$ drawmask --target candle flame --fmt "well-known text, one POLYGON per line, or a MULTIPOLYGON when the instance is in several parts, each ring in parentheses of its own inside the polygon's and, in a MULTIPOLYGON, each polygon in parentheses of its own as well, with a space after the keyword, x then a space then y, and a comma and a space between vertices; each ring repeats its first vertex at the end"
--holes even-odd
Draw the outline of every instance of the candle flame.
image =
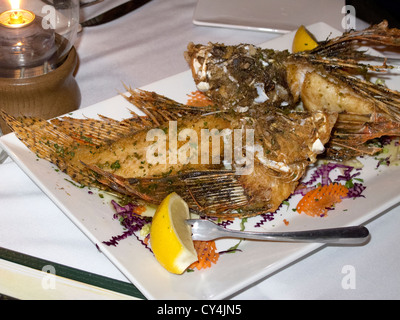
POLYGON ((9 0, 10 6, 11 4, 11 9, 7 11, 0 13, 0 26, 11 28, 19 28, 24 27, 28 25, 35 20, 35 14, 29 10, 20 9, 20 0, 9 0))
POLYGON ((11 5, 12 10, 18 10, 20 7, 20 0, 9 0, 11 5))

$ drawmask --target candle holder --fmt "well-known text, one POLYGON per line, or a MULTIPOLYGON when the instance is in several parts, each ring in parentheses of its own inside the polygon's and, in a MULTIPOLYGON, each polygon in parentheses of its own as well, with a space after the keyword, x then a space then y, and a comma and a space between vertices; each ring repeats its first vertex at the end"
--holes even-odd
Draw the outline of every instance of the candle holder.
MULTIPOLYGON (((79 24, 79 0, 28 0, 24 1, 14 0, 0 0, 0 108, 13 116, 35 116, 48 119, 70 112, 79 108, 81 100, 80 90, 73 76, 78 63, 76 51, 73 45, 77 35, 79 24)), ((9 129, 4 122, 0 119, 0 128, 3 133, 8 133, 9 129)))

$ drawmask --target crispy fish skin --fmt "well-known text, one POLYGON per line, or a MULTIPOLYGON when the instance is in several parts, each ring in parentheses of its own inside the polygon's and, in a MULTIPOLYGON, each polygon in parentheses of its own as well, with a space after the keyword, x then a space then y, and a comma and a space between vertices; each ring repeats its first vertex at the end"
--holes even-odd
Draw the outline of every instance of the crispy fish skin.
POLYGON ((374 113, 376 102, 360 94, 351 87, 351 85, 343 81, 339 78, 331 76, 329 72, 320 68, 313 67, 303 59, 295 59, 295 62, 289 61, 286 63, 287 69, 287 80, 294 96, 303 103, 304 108, 309 111, 321 111, 343 113, 348 113, 362 115, 369 115, 374 113))
MULTIPOLYGON (((183 170, 194 170, 194 165, 190 163, 184 164, 176 160, 170 158, 168 151, 163 159, 164 154, 159 154, 154 157, 155 159, 159 158, 161 162, 154 164, 148 162, 147 150, 158 141, 158 136, 154 138, 148 137, 149 130, 145 129, 134 134, 124 137, 109 144, 104 144, 99 147, 87 145, 82 145, 77 148, 73 157, 70 158, 71 164, 78 165, 82 162, 86 164, 90 164, 95 165, 104 170, 125 178, 136 178, 155 177, 170 174, 175 174, 183 170)), ((204 123, 213 128, 220 130, 227 128, 231 125, 229 121, 221 117, 209 116, 205 116, 200 119, 183 119, 178 122, 179 127, 193 129, 199 138, 201 135, 201 129, 204 129, 204 123)), ((158 135, 165 137, 166 152, 169 148, 169 136, 170 124, 167 122, 162 125, 151 129, 158 130, 158 135)), ((201 165, 199 160, 195 170, 203 170, 210 169, 208 165, 201 165)), ((187 141, 177 141, 177 149, 181 148, 187 141)))
POLYGON ((321 111, 343 113, 351 113, 363 115, 368 115, 374 113, 374 104, 369 100, 356 93, 349 85, 337 79, 330 77, 328 73, 324 70, 320 70, 312 67, 309 63, 300 60, 292 63, 290 62, 286 63, 287 69, 287 80, 293 94, 297 101, 301 101, 305 109, 309 111, 321 111))

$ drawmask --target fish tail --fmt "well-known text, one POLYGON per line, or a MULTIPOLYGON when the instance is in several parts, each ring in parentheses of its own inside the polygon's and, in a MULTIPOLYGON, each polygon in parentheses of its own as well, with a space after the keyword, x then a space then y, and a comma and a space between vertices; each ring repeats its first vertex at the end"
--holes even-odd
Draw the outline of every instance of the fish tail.
POLYGON ((8 126, 27 147, 40 158, 50 161, 53 157, 54 152, 58 147, 71 144, 74 141, 68 135, 58 130, 56 126, 53 125, 49 122, 40 118, 23 116, 17 117, 12 116, 1 110, 1 116, 8 126))
POLYGON ((73 166, 69 160, 73 155, 75 148, 82 142, 86 144, 91 143, 84 140, 81 141, 74 136, 70 134, 63 122, 57 120, 53 121, 47 121, 41 118, 21 116, 17 117, 12 116, 1 110, 0 115, 10 128, 23 143, 27 146, 30 151, 40 158, 48 161, 54 164, 63 172, 69 175, 74 181, 86 186, 94 186, 102 188, 97 182, 92 172, 83 166, 73 166))

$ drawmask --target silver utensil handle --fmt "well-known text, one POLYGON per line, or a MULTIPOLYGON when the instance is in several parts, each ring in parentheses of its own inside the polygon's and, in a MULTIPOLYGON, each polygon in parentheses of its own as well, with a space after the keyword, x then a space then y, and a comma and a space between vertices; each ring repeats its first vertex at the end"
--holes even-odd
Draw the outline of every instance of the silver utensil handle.
POLYGON ((358 244, 365 242, 369 238, 369 233, 368 229, 362 226, 354 226, 350 227, 345 227, 326 229, 286 232, 264 232, 238 231, 219 228, 220 233, 222 237, 237 237, 246 239, 274 241, 297 242, 331 243, 358 244))

